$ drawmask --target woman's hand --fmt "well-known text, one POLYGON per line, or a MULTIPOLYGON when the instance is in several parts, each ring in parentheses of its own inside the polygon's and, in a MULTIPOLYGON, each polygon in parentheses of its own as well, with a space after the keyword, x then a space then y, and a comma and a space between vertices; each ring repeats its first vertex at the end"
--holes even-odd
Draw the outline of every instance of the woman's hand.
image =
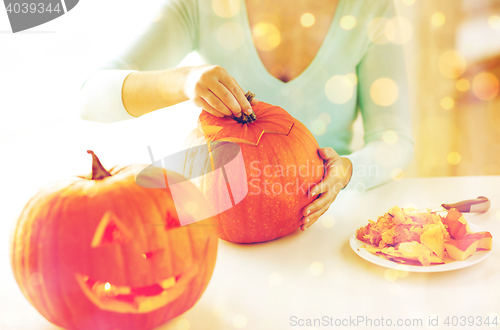
MULTIPOLYGON (((240 117, 243 113, 248 114, 252 113, 251 106, 243 91, 234 78, 229 75, 225 69, 217 65, 203 65, 201 66, 191 67, 187 78, 184 85, 184 92, 189 99, 197 106, 218 117, 231 116, 240 117)), ((256 100, 251 102, 256 104, 256 100)))
POLYGON ((350 180, 352 173, 352 162, 347 158, 341 157, 330 147, 318 149, 318 153, 325 163, 325 172, 323 180, 309 190, 309 196, 312 197, 321 194, 320 197, 315 200, 304 208, 301 229, 303 231, 310 227, 319 217, 325 213, 336 198, 341 189, 345 187, 350 180))

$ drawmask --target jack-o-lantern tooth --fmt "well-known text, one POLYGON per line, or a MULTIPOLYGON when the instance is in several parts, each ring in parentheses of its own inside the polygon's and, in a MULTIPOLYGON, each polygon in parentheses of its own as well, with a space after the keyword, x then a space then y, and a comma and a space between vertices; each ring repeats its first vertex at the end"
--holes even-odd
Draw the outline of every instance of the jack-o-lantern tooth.
POLYGON ((172 276, 162 281, 161 280, 160 286, 164 289, 168 289, 172 287, 176 284, 176 278, 172 276))
POLYGON ((103 298, 107 298, 107 297, 111 298, 115 296, 116 296, 117 292, 116 291, 116 286, 112 286, 109 282, 104 283, 102 282, 97 282, 92 286, 92 290, 98 297, 103 298))

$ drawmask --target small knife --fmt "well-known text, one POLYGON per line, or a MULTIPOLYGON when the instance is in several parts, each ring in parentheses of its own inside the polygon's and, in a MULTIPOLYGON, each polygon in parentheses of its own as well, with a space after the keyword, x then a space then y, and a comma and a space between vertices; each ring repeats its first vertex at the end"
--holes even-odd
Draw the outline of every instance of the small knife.
POLYGON ((431 212, 429 213, 445 212, 451 208, 456 208, 459 212, 466 213, 477 213, 486 212, 490 208, 491 204, 490 200, 486 197, 480 196, 475 199, 466 200, 451 204, 441 204, 441 206, 435 207, 418 209, 417 213, 418 212, 431 212))

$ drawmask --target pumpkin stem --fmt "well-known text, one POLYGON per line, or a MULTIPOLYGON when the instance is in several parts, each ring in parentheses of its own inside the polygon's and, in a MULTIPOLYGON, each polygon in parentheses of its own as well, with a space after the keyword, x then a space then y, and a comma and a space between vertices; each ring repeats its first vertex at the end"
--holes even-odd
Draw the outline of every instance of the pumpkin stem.
MULTIPOLYGON (((252 109, 252 113, 249 115, 248 115, 244 113, 239 117, 233 117, 238 123, 245 124, 250 123, 256 120, 257 118, 255 113, 252 109)), ((250 103, 252 103, 251 102, 255 96, 255 94, 254 94, 249 91, 245 94, 245 96, 250 103)))
POLYGON ((87 153, 92 155, 93 160, 92 165, 92 172, 88 177, 87 175, 86 179, 93 180, 100 180, 106 177, 108 177, 112 175, 103 167, 98 158, 94 153, 93 151, 87 149, 87 153))
POLYGON ((245 96, 250 103, 252 103, 250 102, 254 99, 252 98, 255 98, 255 94, 250 92, 249 90, 245 95, 245 96))

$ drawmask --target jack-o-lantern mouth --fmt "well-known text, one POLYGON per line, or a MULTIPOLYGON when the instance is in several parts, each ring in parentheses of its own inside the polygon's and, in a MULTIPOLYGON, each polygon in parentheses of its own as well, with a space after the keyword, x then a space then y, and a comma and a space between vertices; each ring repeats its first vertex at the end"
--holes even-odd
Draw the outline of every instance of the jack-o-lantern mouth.
POLYGON ((198 273, 198 267, 194 265, 186 271, 178 275, 169 277, 158 283, 146 286, 139 287, 119 286, 109 282, 96 281, 88 276, 76 273, 76 279, 83 292, 95 305, 101 309, 121 313, 147 313, 162 307, 177 298, 186 288, 189 283, 198 273))

